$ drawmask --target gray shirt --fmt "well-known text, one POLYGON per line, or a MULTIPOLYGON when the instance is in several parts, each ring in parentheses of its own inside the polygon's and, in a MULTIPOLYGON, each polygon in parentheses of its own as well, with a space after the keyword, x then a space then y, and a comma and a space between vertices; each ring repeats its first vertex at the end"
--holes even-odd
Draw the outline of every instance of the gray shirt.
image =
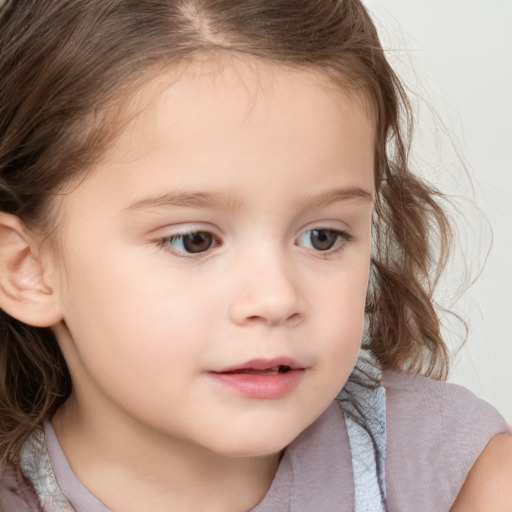
MULTIPOLYGON (((493 436, 508 431, 506 423, 495 409, 462 387, 421 377, 391 372, 383 372, 383 385, 385 389, 386 415, 385 481, 387 510, 415 512, 449 511, 473 463, 493 436)), ((354 490, 353 455, 344 415, 337 403, 333 403, 323 414, 286 449, 271 487, 260 503, 253 507, 251 512, 354 512, 354 490)), ((37 491, 39 495, 52 485, 56 487, 54 495, 45 497, 44 512, 112 512, 87 490, 74 474, 59 444, 51 425, 47 424, 39 439, 40 447, 39 459, 32 469, 43 475, 45 480, 37 491)), ((26 461, 24 471, 34 481, 30 466, 26 461)))

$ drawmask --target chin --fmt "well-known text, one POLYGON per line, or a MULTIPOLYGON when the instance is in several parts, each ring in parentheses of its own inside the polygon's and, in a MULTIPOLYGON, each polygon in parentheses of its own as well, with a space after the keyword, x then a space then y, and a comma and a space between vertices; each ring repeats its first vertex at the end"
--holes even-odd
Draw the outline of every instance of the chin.
POLYGON ((278 454, 284 450, 290 443, 280 444, 278 445, 274 443, 262 445, 259 444, 250 446, 247 445, 238 447, 239 446, 231 446, 227 451, 222 451, 221 455, 232 458, 254 458, 271 456, 278 454))
POLYGON ((259 432, 245 433, 238 436, 233 431, 220 443, 215 446, 214 451, 220 455, 237 458, 242 458, 263 457, 277 454, 285 449, 301 433, 295 431, 286 433, 281 430, 280 435, 276 435, 277 429, 267 429, 263 433, 260 428, 259 432))

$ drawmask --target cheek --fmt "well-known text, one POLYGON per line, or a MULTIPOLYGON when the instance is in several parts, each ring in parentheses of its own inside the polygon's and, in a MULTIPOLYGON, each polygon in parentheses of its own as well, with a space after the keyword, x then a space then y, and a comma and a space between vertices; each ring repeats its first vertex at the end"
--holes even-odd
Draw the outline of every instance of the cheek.
POLYGON ((333 312, 330 317, 331 319, 331 327, 325 336, 325 346, 323 351, 328 369, 335 374, 344 374, 347 378, 356 362, 360 349, 363 335, 364 325, 364 306, 361 308, 348 308, 345 313, 333 312))
POLYGON ((323 335, 316 338, 324 345, 320 351, 323 355, 327 378, 335 380, 340 389, 350 374, 357 360, 361 345, 365 321, 365 309, 368 278, 368 271, 365 265, 353 268, 353 272, 347 272, 331 283, 316 298, 318 325, 323 331, 323 335))
POLYGON ((126 375, 144 375, 145 379, 140 380, 151 386, 163 375, 176 374, 186 363, 192 355, 194 346, 193 339, 196 326, 193 313, 201 306, 196 303, 194 308, 190 298, 184 293, 177 293, 175 283, 165 281, 159 276, 138 266, 139 272, 132 272, 137 266, 125 259, 115 264, 104 260, 101 266, 91 264, 89 269, 86 262, 77 260, 74 268, 69 269, 69 275, 74 277, 68 280, 64 299, 65 307, 64 318, 72 338, 75 351, 86 369, 100 379, 108 378, 111 382, 126 380, 126 375))
POLYGON ((142 419, 147 418, 157 422, 161 421, 160 412, 164 403, 169 407, 180 403, 190 390, 193 370, 198 370, 201 357, 196 348, 201 348, 188 320, 180 311, 165 311, 148 306, 148 301, 134 301, 126 297, 131 290, 125 290, 125 294, 116 300, 104 301, 99 300, 93 304, 78 304, 90 309, 70 315, 68 328, 72 338, 69 362, 75 378, 75 384, 102 404, 105 396, 122 409, 142 419))

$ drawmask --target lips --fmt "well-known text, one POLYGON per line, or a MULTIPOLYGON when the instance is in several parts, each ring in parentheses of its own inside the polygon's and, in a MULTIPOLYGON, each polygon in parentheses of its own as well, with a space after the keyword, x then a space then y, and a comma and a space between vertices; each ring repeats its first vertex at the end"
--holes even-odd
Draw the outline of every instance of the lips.
POLYGON ((274 375, 278 374, 285 373, 291 370, 290 366, 284 365, 280 365, 274 367, 262 369, 250 368, 242 368, 238 370, 223 372, 221 373, 232 374, 240 374, 263 375, 274 375))
POLYGON ((231 366, 207 373, 214 382, 233 392, 250 398, 269 399, 281 398, 291 392, 300 382, 304 376, 306 368, 290 358, 282 357, 273 359, 255 359, 236 366, 231 366))
POLYGON ((279 358, 267 359, 260 358, 251 360, 239 365, 228 367, 213 371, 216 373, 244 373, 268 371, 273 373, 271 374, 282 373, 286 371, 304 368, 301 364, 290 358, 286 357, 277 357, 279 358))

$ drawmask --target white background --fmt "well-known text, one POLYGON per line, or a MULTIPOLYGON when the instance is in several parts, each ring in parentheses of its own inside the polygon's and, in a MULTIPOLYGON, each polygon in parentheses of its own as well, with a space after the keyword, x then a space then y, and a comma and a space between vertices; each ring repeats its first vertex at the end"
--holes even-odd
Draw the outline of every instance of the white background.
MULTIPOLYGON (((512 425, 512 152, 512 0, 368 0, 364 1, 378 27, 381 40, 393 65, 412 92, 411 99, 419 119, 414 144, 413 164, 433 183, 454 198, 459 207, 460 247, 474 274, 484 265, 480 276, 455 305, 455 310, 469 322, 469 332, 466 343, 460 348, 460 341, 464 334, 460 325, 446 317, 446 334, 453 353, 450 381, 462 384, 497 407, 512 425)), ((448 291, 464 274, 461 259, 455 258, 440 296, 442 304, 450 305, 453 297, 448 291)))

